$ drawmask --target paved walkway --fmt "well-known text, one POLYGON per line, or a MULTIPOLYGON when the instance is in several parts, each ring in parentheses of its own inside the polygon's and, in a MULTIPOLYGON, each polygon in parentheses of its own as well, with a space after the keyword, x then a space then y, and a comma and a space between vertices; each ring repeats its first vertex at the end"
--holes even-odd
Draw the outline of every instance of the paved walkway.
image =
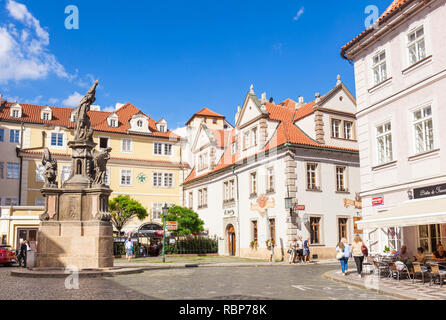
POLYGON ((402 299, 421 300, 446 300, 446 284, 441 289, 438 283, 429 287, 429 280, 423 285, 421 279, 416 279, 412 284, 412 280, 406 279, 397 280, 392 278, 384 277, 378 278, 378 276, 373 274, 369 275, 364 275, 363 278, 358 278, 356 271, 350 271, 348 275, 344 276, 338 271, 331 271, 324 274, 327 278, 350 285, 372 290, 378 293, 389 295, 402 299))

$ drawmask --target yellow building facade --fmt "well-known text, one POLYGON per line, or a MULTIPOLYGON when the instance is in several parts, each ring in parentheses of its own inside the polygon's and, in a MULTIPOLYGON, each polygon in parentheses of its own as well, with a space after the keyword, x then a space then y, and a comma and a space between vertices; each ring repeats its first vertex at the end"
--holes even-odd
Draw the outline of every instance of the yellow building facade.
MULTIPOLYGON (((181 187, 187 166, 182 163, 181 138, 169 130, 166 122, 163 118, 157 122, 129 103, 112 112, 104 112, 93 109, 89 113, 94 131, 94 141, 99 149, 112 148, 108 164, 106 180, 113 192, 110 198, 120 195, 127 195, 140 202, 147 210, 150 216, 144 221, 134 220, 127 225, 124 231, 134 230, 147 223, 161 224, 161 207, 166 203, 170 205, 182 205, 181 187)), ((44 184, 43 169, 41 162, 44 148, 48 148, 58 163, 58 179, 59 187, 69 177, 71 170, 71 150, 67 145, 68 141, 73 140, 74 118, 73 109, 14 103, 3 101, 0 108, 0 203, 3 212, 0 221, 5 224, 0 229, 0 240, 15 247, 19 239, 18 229, 26 229, 24 225, 11 228, 15 223, 8 222, 8 228, 5 221, 12 221, 16 211, 9 208, 13 206, 23 206, 27 216, 37 216, 43 211, 44 199, 40 191, 44 184)), ((28 233, 36 228, 39 219, 29 224, 28 233)))

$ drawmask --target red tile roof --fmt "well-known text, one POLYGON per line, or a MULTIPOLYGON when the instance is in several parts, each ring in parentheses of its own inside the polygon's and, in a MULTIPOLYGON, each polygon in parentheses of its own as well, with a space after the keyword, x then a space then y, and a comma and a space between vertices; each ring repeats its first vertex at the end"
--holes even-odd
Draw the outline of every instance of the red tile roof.
POLYGON ((225 116, 224 116, 213 111, 205 107, 201 110, 197 112, 190 118, 186 124, 187 126, 196 116, 207 117, 211 117, 225 119, 225 116))
MULTIPOLYGON (((376 23, 380 24, 386 21, 392 17, 397 11, 403 9, 407 5, 415 1, 424 1, 422 0, 394 0, 381 16, 378 19, 376 23)), ((374 29, 373 25, 372 25, 361 33, 348 43, 342 47, 341 52, 342 57, 348 59, 345 55, 346 51, 353 45, 361 40, 373 31, 374 29)))
MULTIPOLYGON (((130 121, 133 116, 139 113, 141 113, 148 117, 150 136, 179 139, 182 138, 169 130, 164 133, 157 130, 156 125, 156 121, 148 116, 129 102, 116 111, 115 112, 119 120, 119 127, 109 127, 107 123, 107 119, 113 112, 97 111, 89 111, 90 120, 94 130, 115 133, 127 133, 130 128, 130 121)), ((71 112, 76 109, 49 106, 52 111, 52 120, 47 121, 41 119, 41 110, 47 106, 17 103, 22 107, 22 118, 16 118, 10 117, 10 107, 16 103, 3 101, 0 108, 0 120, 19 122, 56 125, 74 129, 74 123, 70 122, 71 112)))
MULTIPOLYGON (((274 121, 278 121, 279 125, 273 136, 263 149, 255 155, 257 155, 288 143, 303 146, 321 148, 329 150, 340 151, 358 152, 358 149, 352 149, 320 144, 305 134, 299 127, 295 125, 295 121, 313 113, 313 106, 315 101, 308 103, 296 110, 295 105, 291 108, 292 103, 292 99, 287 99, 288 102, 277 105, 273 103, 267 103, 265 104, 269 119, 274 121)), ((230 145, 228 144, 221 158, 215 168, 211 171, 197 176, 195 167, 183 183, 184 184, 217 172, 238 163, 241 163, 248 158, 241 159, 239 153, 233 154, 230 145)), ((235 139, 236 128, 229 132, 229 141, 233 142, 235 139)))

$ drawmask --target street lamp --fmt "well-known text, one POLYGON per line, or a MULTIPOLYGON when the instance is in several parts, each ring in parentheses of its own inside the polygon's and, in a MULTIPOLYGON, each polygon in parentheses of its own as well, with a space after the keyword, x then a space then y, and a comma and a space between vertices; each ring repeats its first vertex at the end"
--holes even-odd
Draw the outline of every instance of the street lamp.
POLYGON ((165 202, 164 207, 162 207, 163 219, 163 246, 162 251, 163 258, 162 260, 164 264, 165 262, 165 243, 166 225, 166 217, 168 213, 169 207, 167 206, 167 202, 166 204, 165 202))

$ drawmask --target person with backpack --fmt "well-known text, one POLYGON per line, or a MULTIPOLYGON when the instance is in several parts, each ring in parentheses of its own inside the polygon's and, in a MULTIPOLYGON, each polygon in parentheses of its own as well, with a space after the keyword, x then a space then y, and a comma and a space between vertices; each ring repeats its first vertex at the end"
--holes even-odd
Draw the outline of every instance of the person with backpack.
POLYGON ((357 267, 358 278, 362 278, 362 273, 364 257, 368 255, 368 251, 360 236, 356 235, 353 242, 351 250, 357 267))
POLYGON ((128 262, 130 262, 132 257, 133 257, 133 242, 132 242, 130 237, 126 240, 125 244, 126 256, 128 262))
POLYGON ((351 251, 350 247, 347 243, 347 239, 346 238, 342 238, 340 242, 338 244, 336 248, 337 253, 336 258, 340 261, 342 274, 345 276, 347 275, 348 267, 348 261, 351 253, 349 252, 351 251))

